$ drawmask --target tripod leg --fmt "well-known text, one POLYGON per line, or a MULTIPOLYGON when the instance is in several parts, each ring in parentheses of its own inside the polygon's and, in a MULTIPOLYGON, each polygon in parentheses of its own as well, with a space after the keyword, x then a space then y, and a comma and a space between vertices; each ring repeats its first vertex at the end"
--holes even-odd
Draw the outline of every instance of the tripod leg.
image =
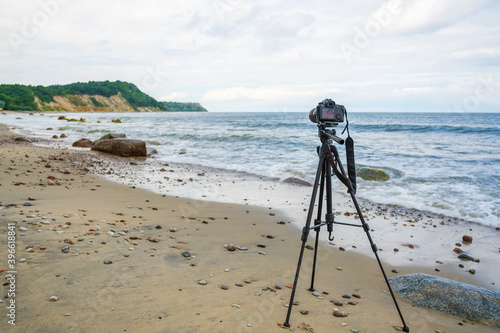
POLYGON ((289 321, 293 305, 293 302, 296 290, 302 261, 305 247, 309 233, 311 221, 319 183, 320 183, 320 178, 322 174, 324 166, 325 159, 321 154, 319 161, 312 193, 306 223, 303 229, 301 238, 302 242, 301 248, 300 252, 293 286, 290 298, 286 319, 283 325, 286 327, 290 327, 289 321))
MULTIPOLYGON (((315 221, 315 225, 320 224, 322 211, 323 199, 325 183, 325 176, 327 163, 324 160, 322 171, 320 189, 318 203, 317 217, 315 221)), ((312 271, 311 284, 309 291, 314 291, 314 284, 316 267, 318 246, 319 242, 319 237, 320 229, 319 227, 314 229, 316 232, 315 244, 314 249, 314 254, 312 271)))
MULTIPOLYGON (((406 324, 394 294, 386 275, 385 271, 382 264, 377 252, 378 250, 371 237, 368 224, 365 221, 355 195, 353 191, 349 191, 350 195, 359 217, 363 228, 366 234, 379 266, 383 275, 385 281, 390 293, 401 320, 403 325, 403 332, 409 332, 409 328, 406 324)), ((345 171, 339 158, 338 153, 334 146, 331 150, 339 167, 342 174, 345 175, 345 171)))
POLYGON ((387 286, 401 320, 403 325, 403 332, 409 332, 409 328, 406 324, 391 286, 389 282, 382 264, 380 259, 378 255, 378 249, 376 245, 372 240, 368 225, 365 221, 355 195, 351 191, 351 197, 361 221, 364 230, 367 236, 373 252, 375 256, 382 273, 387 286))

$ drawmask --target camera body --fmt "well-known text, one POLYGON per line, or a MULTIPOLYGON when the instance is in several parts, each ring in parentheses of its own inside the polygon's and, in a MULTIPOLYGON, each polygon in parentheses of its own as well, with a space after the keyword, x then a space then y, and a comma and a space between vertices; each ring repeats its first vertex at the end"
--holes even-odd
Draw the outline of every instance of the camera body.
POLYGON ((340 123, 344 122, 344 118, 346 111, 345 106, 336 104, 332 99, 326 99, 319 103, 317 107, 311 110, 309 114, 309 118, 312 122, 320 124, 324 124, 328 126, 336 126, 340 123))

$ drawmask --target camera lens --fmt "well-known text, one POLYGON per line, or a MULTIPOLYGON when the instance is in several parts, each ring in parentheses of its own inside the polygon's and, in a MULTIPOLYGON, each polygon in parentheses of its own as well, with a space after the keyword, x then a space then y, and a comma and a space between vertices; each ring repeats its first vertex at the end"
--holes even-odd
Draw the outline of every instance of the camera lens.
POLYGON ((318 123, 317 114, 317 108, 315 108, 310 111, 309 116, 310 121, 314 123, 318 123))

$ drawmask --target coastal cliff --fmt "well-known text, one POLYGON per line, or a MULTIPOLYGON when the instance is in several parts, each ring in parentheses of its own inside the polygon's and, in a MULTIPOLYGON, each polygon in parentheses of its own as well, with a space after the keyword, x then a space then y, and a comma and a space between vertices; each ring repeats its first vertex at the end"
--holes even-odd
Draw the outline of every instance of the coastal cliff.
POLYGON ((79 82, 65 85, 37 86, 14 84, 0 84, 0 108, 12 111, 38 111, 91 112, 144 112, 177 111, 207 112, 207 110, 197 103, 161 102, 141 91, 138 87, 131 83, 120 81, 92 81, 85 83, 79 82))

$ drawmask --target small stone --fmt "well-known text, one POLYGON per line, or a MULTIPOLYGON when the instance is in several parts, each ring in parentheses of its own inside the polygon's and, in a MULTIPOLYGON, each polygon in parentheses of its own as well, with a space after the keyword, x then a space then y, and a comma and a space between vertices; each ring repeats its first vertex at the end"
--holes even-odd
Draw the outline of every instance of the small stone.
POLYGON ((252 327, 252 324, 247 324, 247 327, 252 327))
POLYGON ((240 308, 240 305, 236 304, 232 304, 232 307, 240 308))
POLYGON ((305 248, 309 250, 313 250, 314 249, 313 246, 309 245, 305 245, 307 246, 305 248))
POLYGON ((207 285, 207 282, 204 280, 199 280, 198 283, 200 285, 207 285))
POLYGON ((158 229, 162 229, 162 226, 160 225, 158 225, 154 228, 158 229))
POLYGON ((343 268, 339 266, 340 267, 337 267, 338 272, 339 271, 342 271, 343 269, 343 268))
POLYGON ((249 284, 253 281, 249 278, 246 278, 244 281, 245 283, 249 284))
POLYGON ((319 292, 315 291, 313 291, 312 294, 313 295, 317 297, 320 297, 321 295, 319 292))
POLYGON ((24 206, 32 206, 32 204, 28 202, 27 202, 22 205, 24 206))
POLYGON ((277 284, 275 284, 275 288, 278 290, 281 290, 282 289, 281 285, 277 284))
POLYGON ((351 295, 347 294, 345 294, 341 297, 349 299, 351 298, 351 295))
POLYGON ((68 253, 69 251, 69 246, 65 246, 62 248, 62 252, 64 253, 68 253))
POLYGON ((340 252, 341 251, 345 251, 345 248, 341 247, 339 247, 340 252))
POLYGON ((103 263, 107 265, 112 264, 112 261, 110 260, 104 260, 103 263))
POLYGON ((351 300, 347 302, 349 305, 357 305, 357 302, 352 300, 351 300))
POLYGON ((474 275, 476 272, 476 270, 474 269, 470 269, 469 272, 470 274, 474 275))
POLYGON ((49 300, 54 302, 59 300, 59 297, 55 296, 51 296, 49 299, 49 300))
POLYGON ((354 328, 350 330, 352 331, 350 332, 354 333, 358 333, 360 331, 358 329, 354 328))
POLYGON ((352 294, 353 297, 357 298, 361 298, 361 295, 357 294, 352 294))
POLYGON ((458 254, 460 254, 464 252, 463 250, 457 247, 457 249, 456 247, 453 251, 458 254))
POLYGON ((258 243, 257 246, 261 248, 265 248, 267 246, 262 243, 258 243))
POLYGON ((308 315, 309 313, 309 311, 305 310, 303 310, 299 312, 303 315, 308 315))
POLYGON ((335 305, 338 306, 342 306, 344 305, 343 301, 335 300, 330 301, 335 305))
POLYGON ((178 230, 177 229, 173 227, 169 229, 169 231, 174 233, 178 230))
POLYGON ((236 249, 236 247, 232 244, 228 244, 230 245, 227 245, 226 249, 231 252, 235 251, 236 249))
POLYGON ((229 289, 228 286, 224 285, 222 285, 221 288, 223 290, 228 290, 229 289))
POLYGON ((464 235, 462 238, 463 243, 467 244, 472 242, 473 240, 472 236, 468 235, 464 235))
POLYGON ((191 256, 190 252, 186 251, 182 253, 182 256, 187 258, 191 257, 191 256))

